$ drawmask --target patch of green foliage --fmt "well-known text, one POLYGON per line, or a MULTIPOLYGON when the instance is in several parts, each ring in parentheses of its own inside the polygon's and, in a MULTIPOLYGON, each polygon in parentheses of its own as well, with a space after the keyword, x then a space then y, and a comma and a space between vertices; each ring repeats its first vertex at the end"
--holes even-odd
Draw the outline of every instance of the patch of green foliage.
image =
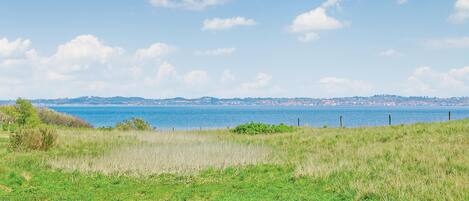
POLYGON ((42 125, 55 126, 53 127, 76 128, 92 128, 92 126, 87 122, 79 118, 69 115, 57 112, 53 110, 46 108, 35 108, 30 101, 23 99, 18 99, 15 105, 0 106, 0 130, 12 132, 20 128, 35 128, 42 125))
POLYGON ((144 120, 140 118, 131 118, 133 119, 122 121, 124 122, 117 123, 115 127, 119 130, 126 131, 134 130, 139 131, 143 131, 152 130, 152 128, 150 124, 144 120))
POLYGON ((23 151, 38 150, 47 151, 56 145, 58 141, 58 135, 56 129, 42 126, 38 128, 21 128, 17 130, 12 134, 10 136, 10 148, 17 151, 23 151))
POLYGON ((282 133, 291 132, 295 131, 295 127, 282 124, 276 125, 260 123, 251 122, 246 124, 239 125, 233 129, 232 128, 232 132, 239 134, 255 135, 260 134, 265 134, 282 133))
POLYGON ((23 151, 38 150, 47 151, 56 145, 58 141, 57 129, 46 126, 40 117, 37 110, 30 101, 23 99, 18 99, 15 106, 6 106, 0 107, 0 129, 11 132, 9 146, 12 150, 19 151, 23 151))
POLYGON ((17 109, 19 114, 16 121, 19 126, 22 127, 35 127, 42 123, 36 110, 30 101, 23 99, 19 98, 16 102, 17 109))
POLYGON ((19 115, 17 108, 14 106, 0 106, 0 132, 1 130, 6 131, 14 131, 17 127, 17 119, 19 115))
POLYGON ((37 111, 40 118, 42 122, 46 124, 71 128, 92 128, 91 124, 77 117, 57 112, 53 110, 46 108, 37 108, 37 111))
POLYGON ((38 126, 42 123, 35 108, 33 106, 30 101, 23 99, 19 99, 16 101, 16 105, 4 106, 0 106, 0 130, 8 131, 13 132, 20 128, 33 128, 38 126))

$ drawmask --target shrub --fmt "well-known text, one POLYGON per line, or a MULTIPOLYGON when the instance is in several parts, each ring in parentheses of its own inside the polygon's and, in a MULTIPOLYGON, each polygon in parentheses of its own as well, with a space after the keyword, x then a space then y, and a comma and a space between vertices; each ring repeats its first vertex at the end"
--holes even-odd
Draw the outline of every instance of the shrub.
POLYGON ((31 102, 27 100, 19 98, 16 102, 16 106, 18 111, 18 116, 16 120, 17 124, 22 127, 34 127, 38 126, 41 122, 36 110, 33 106, 31 102))
POLYGON ((19 116, 18 111, 16 107, 11 105, 12 106, 0 106, 0 130, 6 131, 10 131, 15 130, 17 126, 16 121, 17 123, 17 117, 19 116))
POLYGON ((130 130, 137 130, 141 131, 148 130, 152 130, 152 128, 150 124, 142 119, 138 118, 131 118, 133 119, 123 121, 123 122, 116 124, 116 129, 121 130, 127 131, 130 130))
POLYGON ((57 144, 58 140, 58 135, 56 130, 52 128, 46 127, 41 127, 39 128, 24 128, 16 130, 10 137, 10 147, 15 150, 23 151, 30 150, 41 150, 46 151, 53 147, 57 144))
POLYGON ((76 128, 92 128, 91 124, 77 117, 57 112, 53 110, 46 108, 37 108, 38 115, 42 122, 46 124, 60 126, 76 128))
POLYGON ((269 124, 251 122, 251 123, 239 125, 232 130, 232 132, 239 134, 246 134, 250 135, 263 134, 282 133, 287 132, 291 132, 295 130, 296 129, 292 126, 288 126, 284 124, 275 125, 269 124))

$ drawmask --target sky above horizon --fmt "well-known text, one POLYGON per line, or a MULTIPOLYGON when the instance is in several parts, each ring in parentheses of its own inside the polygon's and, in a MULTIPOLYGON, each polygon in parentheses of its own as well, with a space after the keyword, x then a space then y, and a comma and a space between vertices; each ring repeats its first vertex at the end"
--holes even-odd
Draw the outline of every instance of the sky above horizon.
POLYGON ((58 1, 50 0, 34 1, 18 0, 12 1, 0 0, 0 99, 31 98, 54 98, 88 96, 136 96, 148 98, 193 97, 211 96, 222 97, 319 97, 365 96, 377 94, 392 94, 408 96, 436 96, 440 97, 469 96, 469 0, 441 0, 437 1, 399 0, 301 0, 279 1, 257 0, 124 0, 116 1, 104 0, 58 1))

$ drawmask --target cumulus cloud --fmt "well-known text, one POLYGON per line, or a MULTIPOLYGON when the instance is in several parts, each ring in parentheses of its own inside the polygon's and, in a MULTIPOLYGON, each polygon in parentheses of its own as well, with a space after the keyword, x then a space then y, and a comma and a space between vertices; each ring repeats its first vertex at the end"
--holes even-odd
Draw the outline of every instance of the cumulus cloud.
POLYGON ((225 18, 226 19, 218 18, 208 19, 204 20, 202 30, 226 30, 239 26, 253 26, 257 24, 256 20, 245 18, 246 17, 241 17, 237 16, 239 17, 225 18))
POLYGON ((345 78, 333 77, 324 77, 319 80, 319 83, 321 87, 328 95, 337 96, 361 95, 370 95, 374 92, 374 88, 372 84, 365 81, 359 80, 353 80, 345 78))
POLYGON ((48 77, 54 80, 68 80, 77 77, 78 73, 85 74, 90 74, 90 76, 97 72, 109 70, 110 69, 105 69, 107 64, 110 64, 116 58, 122 55, 124 51, 119 47, 112 47, 106 45, 95 36, 91 35, 80 35, 70 41, 58 46, 56 53, 49 57, 43 57, 34 63, 39 70, 48 71, 48 77))
MULTIPOLYGON (((2 93, 0 98, 10 97, 65 97, 85 95, 98 95, 115 94, 116 91, 122 92, 127 90, 128 93, 134 92, 129 87, 141 88, 134 85, 135 78, 139 78, 143 80, 143 76, 154 74, 157 80, 168 74, 168 64, 162 63, 160 69, 167 69, 159 71, 153 66, 154 62, 150 64, 135 62, 132 55, 128 56, 122 48, 109 46, 95 36, 91 35, 80 35, 63 44, 58 45, 56 52, 48 56, 39 56, 34 49, 30 48, 30 40, 18 39, 11 41, 2 38, 2 55, 0 58, 0 80, 4 80, 3 88, 12 89, 11 93, 2 93), (7 82, 5 80, 11 80, 7 82)), ((157 51, 155 47, 162 47, 162 44, 142 50, 137 54, 142 58, 152 58, 168 53, 165 51, 157 51)), ((7 89, 1 89, 3 92, 7 89)))
POLYGON ((175 51, 176 48, 164 43, 155 43, 150 46, 151 47, 146 48, 138 49, 135 54, 135 56, 136 58, 141 60, 156 59, 160 59, 160 58, 169 54, 175 51))
POLYGON ((166 79, 169 79, 176 76, 176 71, 174 67, 174 66, 167 62, 163 62, 165 63, 161 64, 158 70, 157 76, 156 80, 158 83, 166 79))
POLYGON ((327 14, 327 10, 329 7, 338 6, 340 0, 328 0, 322 4, 322 5, 307 12, 299 15, 295 18, 289 28, 290 32, 302 34, 302 36, 298 37, 298 40, 302 42, 310 42, 315 40, 319 38, 318 32, 329 30, 339 29, 345 26, 341 21, 331 17, 327 14))
POLYGON ((212 56, 229 55, 235 52, 236 50, 236 48, 218 48, 216 49, 206 50, 200 51, 196 51, 195 54, 198 55, 212 56))
POLYGON ((96 62, 105 63, 113 56, 120 55, 123 51, 123 49, 118 47, 112 47, 104 45, 98 38, 92 35, 81 35, 64 44, 59 46, 56 53, 53 57, 53 59, 58 61, 75 62, 96 62))
POLYGON ((7 58, 24 56, 27 52, 31 50, 31 41, 26 39, 23 39, 19 38, 13 41, 10 41, 6 38, 1 38, 0 41, 0 57, 7 58))
POLYGON ((227 1, 223 0, 150 0, 150 2, 153 6, 158 7, 174 8, 178 8, 190 10, 202 10, 208 7, 224 4, 227 1))
POLYGON ((440 72, 433 69, 429 67, 420 67, 415 70, 408 78, 404 88, 406 93, 411 95, 432 96, 467 96, 469 93, 469 66, 453 69, 445 72, 440 72))
MULTIPOLYGON (((274 94, 275 88, 271 86, 271 76, 265 73, 260 73, 252 80, 246 80, 238 79, 232 71, 227 69, 221 72, 212 80, 207 71, 199 70, 189 70, 178 69, 163 57, 175 51, 172 45, 161 43, 156 43, 132 52, 126 52, 121 48, 108 45, 94 35, 81 35, 57 46, 57 51, 47 56, 41 56, 34 51, 27 40, 19 39, 13 40, 13 44, 27 44, 25 45, 16 45, 21 51, 8 51, 9 57, 0 57, 0 99, 7 99, 19 97, 32 98, 48 98, 73 97, 93 95, 98 96, 135 96, 164 98, 177 96, 196 97, 209 95, 220 96, 235 96, 258 95, 268 96, 274 94)), ((232 53, 235 49, 225 48, 220 48, 204 52, 210 55, 219 55, 232 53)), ((10 48, 12 40, 2 40, 7 42, 10 48)))
POLYGON ((454 23, 458 24, 466 22, 469 18, 469 0, 457 0, 455 4, 454 5, 454 12, 449 18, 450 21, 454 23))
POLYGON ((432 39, 426 41, 424 45, 429 48, 436 49, 455 48, 469 48, 469 37, 454 37, 452 38, 432 39))

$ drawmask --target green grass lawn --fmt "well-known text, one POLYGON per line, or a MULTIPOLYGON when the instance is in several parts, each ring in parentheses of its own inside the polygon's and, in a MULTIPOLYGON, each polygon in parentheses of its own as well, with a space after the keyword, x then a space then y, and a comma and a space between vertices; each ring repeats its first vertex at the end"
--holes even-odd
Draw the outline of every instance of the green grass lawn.
POLYGON ((469 200, 469 120, 442 123, 420 124, 403 126, 340 129, 332 128, 302 128, 289 133, 262 135, 236 135, 226 130, 194 132, 168 133, 125 131, 101 131, 89 129, 59 130, 59 146, 47 152, 13 152, 8 149, 8 133, 0 133, 0 200, 469 200), (154 164, 162 157, 169 157, 166 164, 154 164), (127 160, 131 160, 130 164, 123 164, 127 160), (76 164, 82 160, 84 165, 76 164))

